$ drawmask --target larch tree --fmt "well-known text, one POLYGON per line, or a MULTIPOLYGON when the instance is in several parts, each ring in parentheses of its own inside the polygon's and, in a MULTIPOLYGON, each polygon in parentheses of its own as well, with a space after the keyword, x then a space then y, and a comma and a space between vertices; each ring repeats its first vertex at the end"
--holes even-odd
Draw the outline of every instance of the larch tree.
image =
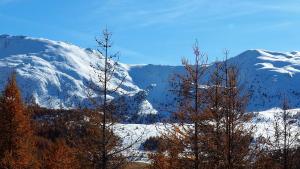
POLYGON ((186 71, 186 75, 178 76, 179 92, 178 94, 180 98, 179 103, 179 111, 175 113, 175 117, 184 125, 177 127, 175 127, 178 132, 182 134, 182 139, 186 147, 192 151, 185 152, 187 160, 189 158, 192 164, 190 165, 195 169, 199 169, 203 163, 202 155, 201 150, 203 147, 203 134, 202 130, 206 127, 206 117, 203 110, 205 106, 204 97, 204 91, 203 87, 205 83, 203 77, 206 69, 207 57, 205 54, 201 53, 198 45, 197 40, 193 47, 194 57, 194 63, 190 64, 187 59, 182 61, 186 71), (187 123, 192 125, 185 125, 187 123))
POLYGON ((223 65, 224 76, 223 85, 224 89, 222 94, 223 98, 222 115, 222 124, 224 131, 223 139, 224 157, 224 168, 230 169, 237 168, 247 168, 250 164, 250 160, 249 158, 251 150, 250 148, 253 137, 254 127, 251 123, 253 118, 253 113, 246 113, 246 108, 249 97, 249 93, 243 89, 240 83, 239 78, 239 72, 235 65, 228 65, 227 58, 228 52, 225 52, 226 59, 223 65))
POLYGON ((165 162, 167 162, 170 169, 182 169, 189 168, 198 169, 203 168, 203 154, 201 153, 204 145, 202 140, 204 136, 202 132, 207 125, 205 120, 206 118, 204 112, 204 89, 203 91, 204 81, 203 77, 206 67, 207 58, 205 54, 201 53, 196 40, 196 42, 193 47, 194 57, 194 63, 190 63, 185 59, 181 60, 185 70, 185 74, 176 74, 171 81, 171 89, 176 96, 176 101, 178 105, 178 108, 175 112, 173 118, 175 123, 166 123, 166 133, 162 133, 162 137, 169 143, 169 147, 164 151, 168 153, 157 153, 158 156, 165 154, 165 162))
POLYGON ((207 103, 205 111, 210 122, 209 126, 205 132, 207 137, 206 138, 207 142, 208 142, 206 151, 204 150, 207 155, 206 161, 209 163, 212 168, 220 168, 224 167, 224 148, 223 144, 224 128, 223 121, 224 123, 224 111, 223 106, 224 98, 223 96, 224 88, 223 84, 224 80, 224 73, 222 70, 222 62, 217 62, 213 65, 213 69, 211 73, 210 78, 208 82, 208 86, 206 94, 206 103, 207 103))
POLYGON ((16 73, 13 73, 9 79, 7 84, 2 95, 0 103, 0 141, 0 168, 17 169, 33 169, 38 167, 36 159, 34 155, 35 151, 34 142, 33 132, 31 126, 31 121, 22 100, 20 91, 17 85, 16 77, 16 73))
POLYGON ((228 52, 225 51, 226 60, 222 62, 217 62, 209 69, 210 77, 207 84, 205 100, 205 109, 204 113, 208 122, 206 126, 202 132, 203 132, 205 136, 202 140, 205 146, 202 150, 202 154, 206 154, 204 160, 206 165, 205 168, 246 168, 250 166, 251 156, 252 151, 251 148, 251 144, 253 136, 254 128, 251 124, 253 116, 253 113, 246 113, 245 109, 246 109, 248 98, 248 93, 242 87, 239 80, 239 73, 237 69, 234 65, 229 65, 227 59, 228 52))
POLYGON ((118 75, 120 76, 119 82, 113 82, 118 68, 119 63, 113 59, 117 57, 118 53, 112 53, 110 50, 112 46, 112 41, 111 39, 112 33, 105 29, 102 33, 102 37, 96 38, 99 63, 90 63, 94 71, 94 76, 91 76, 91 80, 87 92, 88 98, 91 104, 91 110, 85 112, 90 122, 86 131, 91 133, 90 134, 91 139, 89 145, 93 144, 93 152, 95 152, 90 159, 93 159, 94 168, 109 169, 116 169, 125 167, 129 161, 134 160, 138 155, 128 150, 142 138, 134 139, 127 146, 122 145, 122 140, 115 135, 115 123, 123 119, 115 111, 118 103, 114 102, 111 96, 117 96, 126 77, 125 75, 118 75), (112 85, 113 83, 117 85, 112 85))
POLYGON ((67 169, 74 169, 78 168, 79 169, 79 164, 75 154, 76 152, 75 150, 69 147, 63 139, 57 139, 59 140, 55 140, 55 142, 48 145, 48 146, 44 153, 44 157, 43 161, 44 165, 43 168, 46 169, 62 169, 60 168, 67 169))
MULTIPOLYGON (((250 166, 251 160, 251 145, 253 137, 254 126, 250 125, 252 121, 253 115, 245 112, 248 99, 248 93, 243 89, 239 83, 238 72, 235 66, 228 64, 227 60, 224 62, 216 63, 214 67, 206 68, 205 55, 201 54, 196 43, 194 47, 195 60, 195 64, 189 64, 185 61, 183 62, 186 69, 186 74, 177 75, 173 84, 173 91, 178 92, 178 98, 179 108, 174 117, 176 123, 167 125, 166 130, 166 134, 162 133, 164 138, 171 141, 171 145, 178 149, 167 149, 164 157, 166 162, 171 158, 170 154, 176 151, 177 160, 184 164, 181 168, 191 168, 195 169, 204 168, 246 168, 250 166), (206 79, 205 73, 211 73, 210 78, 206 79)), ((161 161, 163 153, 158 153, 161 161)), ((177 169, 181 165, 176 165, 177 169)))

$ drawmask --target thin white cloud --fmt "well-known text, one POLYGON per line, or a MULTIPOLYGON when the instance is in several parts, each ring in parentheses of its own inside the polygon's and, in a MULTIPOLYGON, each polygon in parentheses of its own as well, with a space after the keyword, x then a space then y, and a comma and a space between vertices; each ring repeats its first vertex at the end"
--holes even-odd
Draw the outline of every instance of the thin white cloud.
POLYGON ((132 18, 137 15, 139 16, 136 17, 141 18, 142 22, 138 25, 143 26, 149 26, 164 23, 171 23, 175 21, 179 18, 181 18, 197 11, 200 5, 200 1, 192 0, 188 1, 185 1, 183 4, 183 1, 177 1, 172 5, 166 8, 155 9, 139 10, 133 13, 128 15, 127 18, 132 18))
POLYGON ((0 5, 3 5, 11 3, 21 1, 19 0, 0 0, 0 5))
POLYGON ((108 20, 112 20, 116 23, 120 22, 121 23, 127 22, 136 26, 149 26, 163 23, 172 22, 177 19, 196 11, 202 2, 203 1, 195 0, 186 1, 178 0, 174 0, 170 1, 158 1, 154 4, 147 2, 141 4, 141 1, 131 2, 118 1, 118 3, 115 1, 109 1, 104 4, 102 3, 99 8, 95 8, 92 14, 97 17, 103 15, 108 16, 111 18, 108 20))
POLYGON ((177 24, 189 22, 194 22, 198 23, 205 22, 209 22, 219 20, 223 20, 240 17, 247 15, 251 15, 264 12, 299 12, 298 6, 300 5, 300 2, 286 1, 285 2, 279 1, 264 1, 254 0, 250 1, 232 0, 216 0, 212 2, 211 0, 193 0, 187 1, 177 0, 173 0, 166 4, 164 0, 159 2, 154 1, 153 5, 147 5, 147 3, 141 4, 141 1, 131 1, 130 3, 122 1, 110 1, 95 10, 99 13, 111 13, 107 15, 111 17, 110 21, 119 24, 128 23, 127 27, 134 26, 134 27, 139 26, 143 27, 155 25, 175 23, 177 24))

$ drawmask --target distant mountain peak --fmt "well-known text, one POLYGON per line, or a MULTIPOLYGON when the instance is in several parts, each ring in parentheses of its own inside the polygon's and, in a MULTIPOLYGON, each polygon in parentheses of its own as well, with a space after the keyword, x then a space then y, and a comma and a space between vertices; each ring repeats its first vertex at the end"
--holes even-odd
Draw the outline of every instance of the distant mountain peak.
MULTIPOLYGON (((35 38, 20 36, 0 35, 0 91, 4 87, 6 79, 13 70, 17 72, 17 79, 25 99, 34 97, 35 102, 45 107, 54 108, 59 108, 61 105, 66 108, 76 107, 78 103, 86 103, 88 99, 88 95, 87 90, 90 79, 96 79, 98 74, 104 73, 99 71, 95 71, 90 64, 97 64, 100 66, 104 65, 104 60, 100 58, 100 53, 92 49, 86 49, 67 43, 58 41, 54 41, 42 38, 35 38)), ((129 100, 140 94, 142 90, 137 85, 133 84, 130 76, 127 71, 128 66, 124 64, 117 64, 113 79, 109 84, 108 88, 114 88, 123 82, 119 89, 114 95, 110 95, 109 98, 116 98, 124 94, 129 100), (123 76, 126 79, 123 81, 123 76)), ((150 112, 157 113, 147 100, 142 100, 136 105, 128 105, 132 112, 141 113, 150 112)))
MULTIPOLYGON (((17 70, 19 85, 23 92, 24 98, 33 96, 40 105, 47 107, 58 108, 60 101, 67 107, 77 106, 75 98, 81 101, 86 100, 86 83, 91 77, 95 77, 94 72, 90 66, 91 63, 96 63, 103 64, 103 59, 97 58, 100 54, 96 51, 88 48, 86 49, 68 43, 41 38, 35 38, 23 36, 0 35, 0 89, 2 89, 9 74, 13 70, 17 70)), ((248 110, 254 111, 263 110, 275 107, 280 107, 282 96, 284 93, 288 95, 291 101, 291 107, 300 107, 300 85, 300 51, 284 52, 277 52, 260 49, 247 50, 235 57, 230 58, 228 62, 237 65, 240 71, 241 82, 245 84, 245 88, 252 92, 248 110)), ((131 65, 119 63, 112 83, 112 87, 121 81, 120 77, 126 76, 124 83, 120 88, 119 97, 124 93, 130 103, 137 97, 144 96, 144 100, 136 105, 129 106, 133 113, 133 108, 140 110, 134 112, 145 113, 149 113, 164 112, 168 104, 173 101, 174 96, 170 92, 170 77, 175 73, 183 73, 184 69, 182 66, 153 65, 131 65)), ((210 64, 209 69, 214 68, 210 64)), ((111 96, 112 99, 118 96, 111 96)))

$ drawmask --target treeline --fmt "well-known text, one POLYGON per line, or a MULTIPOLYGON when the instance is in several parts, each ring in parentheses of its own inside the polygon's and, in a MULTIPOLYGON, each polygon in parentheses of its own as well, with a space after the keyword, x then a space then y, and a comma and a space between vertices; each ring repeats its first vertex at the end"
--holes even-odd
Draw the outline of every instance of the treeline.
MULTIPOLYGON (((99 126, 95 123, 99 117, 93 111, 87 110, 52 110, 41 108, 36 105, 26 105, 22 102, 21 95, 16 82, 16 74, 13 74, 9 79, 0 100, 0 169, 33 169, 37 168, 48 169, 100 168, 101 162, 99 159, 99 152, 101 152, 101 130, 99 130, 99 126)), ((111 146, 117 145, 118 139, 115 135, 114 142, 111 146)))

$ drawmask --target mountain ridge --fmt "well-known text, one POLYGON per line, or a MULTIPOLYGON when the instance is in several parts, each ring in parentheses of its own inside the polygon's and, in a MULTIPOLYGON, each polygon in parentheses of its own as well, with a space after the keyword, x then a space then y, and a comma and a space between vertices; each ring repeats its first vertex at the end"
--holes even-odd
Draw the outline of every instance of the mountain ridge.
MULTIPOLYGON (((71 107, 75 105, 74 99, 63 96, 57 96, 59 93, 65 95, 71 95, 80 100, 86 99, 86 82, 93 76, 92 72, 91 63, 98 63, 103 65, 103 60, 96 57, 100 55, 96 51, 89 48, 82 48, 72 44, 59 41, 54 41, 42 38, 33 38, 25 36, 20 36, 0 35, 0 77, 0 89, 2 89, 9 73, 14 70, 18 73, 18 79, 23 93, 27 92, 33 95, 37 103, 44 107, 57 108, 59 103, 63 102, 65 107, 71 107), (50 99, 52 103, 48 103, 50 99)), ((291 107, 300 107, 298 99, 300 96, 300 88, 295 84, 300 83, 300 52, 296 51, 288 52, 277 52, 260 49, 247 50, 236 56, 228 59, 228 62, 237 66, 241 74, 241 82, 246 84, 246 89, 252 91, 252 96, 248 108, 249 111, 259 111, 281 106, 282 95, 288 95, 291 101, 291 107)), ((143 96, 143 101, 134 106, 138 114, 164 112, 165 106, 172 101, 172 95, 169 91, 169 80, 173 73, 181 73, 185 70, 182 66, 160 65, 147 64, 139 65, 132 65, 120 63, 119 62, 112 86, 116 85, 120 81, 120 77, 126 76, 125 82, 118 93, 127 93, 129 101, 135 97, 143 96)), ((210 67, 214 65, 214 63, 210 63, 210 67)), ((111 96, 112 99, 118 96, 111 96)), ((133 106, 129 106, 131 110, 133 106)))

